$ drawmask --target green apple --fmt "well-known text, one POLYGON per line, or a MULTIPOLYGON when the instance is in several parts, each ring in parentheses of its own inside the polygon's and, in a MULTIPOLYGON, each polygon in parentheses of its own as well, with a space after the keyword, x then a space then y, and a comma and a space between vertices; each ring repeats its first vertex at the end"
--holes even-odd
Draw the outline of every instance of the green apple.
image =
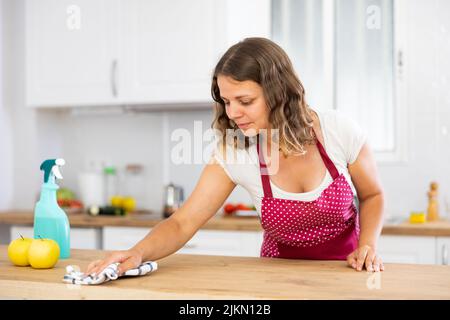
POLYGON ((58 260, 60 255, 60 250, 59 246, 57 242, 51 239, 41 239, 33 239, 28 252, 28 259, 31 267, 38 269, 46 269, 54 267, 58 260))
POLYGON ((33 240, 33 239, 29 238, 25 238, 21 236, 21 238, 16 239, 12 241, 11 242, 8 247, 8 256, 10 260, 14 265, 19 266, 27 266, 29 265, 28 254, 30 246, 33 240))

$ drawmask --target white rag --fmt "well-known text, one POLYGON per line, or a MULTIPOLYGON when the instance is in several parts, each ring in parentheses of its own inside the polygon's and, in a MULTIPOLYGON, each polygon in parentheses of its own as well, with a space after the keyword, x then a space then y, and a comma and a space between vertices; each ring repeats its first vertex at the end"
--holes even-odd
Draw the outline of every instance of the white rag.
MULTIPOLYGON (((119 279, 119 272, 118 268, 119 263, 111 264, 98 274, 93 277, 91 275, 87 275, 82 272, 76 270, 71 264, 66 267, 66 274, 63 279, 63 283, 64 282, 72 284, 89 285, 95 285, 114 280, 119 279)), ((120 277, 127 276, 142 276, 157 270, 157 263, 152 261, 148 261, 143 263, 138 267, 127 271, 122 275, 120 277)))

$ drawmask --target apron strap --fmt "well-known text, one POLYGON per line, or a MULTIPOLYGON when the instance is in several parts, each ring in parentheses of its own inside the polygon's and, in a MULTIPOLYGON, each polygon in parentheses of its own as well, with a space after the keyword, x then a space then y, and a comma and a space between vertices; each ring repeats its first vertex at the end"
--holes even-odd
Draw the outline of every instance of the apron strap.
POLYGON ((264 193, 264 197, 268 197, 272 198, 273 196, 270 184, 270 180, 268 172, 267 165, 265 164, 263 152, 260 152, 260 146, 259 139, 260 141, 260 137, 258 134, 257 139, 257 149, 259 161, 260 168, 260 172, 262 183, 264 193))
POLYGON ((333 179, 334 180, 339 177, 339 173, 336 167, 329 157, 325 150, 323 146, 317 137, 314 128, 313 129, 315 136, 315 141, 316 139, 318 149, 324 163, 331 175, 333 179))
MULTIPOLYGON (((270 184, 270 178, 268 172, 267 165, 265 164, 263 152, 260 152, 260 142, 259 140, 260 138, 258 134, 257 141, 257 149, 259 161, 261 177, 264 194, 265 197, 273 197, 272 190, 270 184)), ((339 177, 339 173, 336 167, 329 157, 325 150, 323 146, 317 137, 313 128, 318 149, 322 159, 326 167, 330 173, 333 179, 334 180, 339 177)))

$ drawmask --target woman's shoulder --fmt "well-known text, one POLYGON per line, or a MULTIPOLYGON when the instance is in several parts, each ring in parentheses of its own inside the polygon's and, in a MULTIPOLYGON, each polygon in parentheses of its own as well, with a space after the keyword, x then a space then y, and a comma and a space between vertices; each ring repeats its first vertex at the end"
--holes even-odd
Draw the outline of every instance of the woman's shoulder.
POLYGON ((253 175, 258 160, 256 148, 253 144, 247 148, 243 148, 235 146, 233 144, 225 142, 221 139, 216 139, 214 142, 214 146, 212 152, 213 159, 224 168, 225 171, 233 182, 237 184, 241 184, 245 182, 249 176, 253 175))
POLYGON ((317 112, 321 121, 321 127, 329 143, 329 147, 334 149, 339 148, 342 155, 347 163, 353 163, 356 159, 362 146, 367 139, 367 132, 358 122, 356 118, 339 110, 331 109, 327 109, 318 111, 317 112))
POLYGON ((362 127, 358 122, 356 118, 349 115, 349 114, 333 109, 327 109, 323 110, 315 111, 318 113, 321 123, 322 129, 325 131, 330 131, 338 133, 344 136, 348 135, 361 134, 365 131, 362 127))

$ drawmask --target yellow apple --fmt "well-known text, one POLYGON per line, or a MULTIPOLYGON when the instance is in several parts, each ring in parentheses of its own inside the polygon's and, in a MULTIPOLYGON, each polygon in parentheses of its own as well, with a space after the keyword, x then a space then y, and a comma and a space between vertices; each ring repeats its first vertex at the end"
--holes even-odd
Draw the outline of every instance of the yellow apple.
POLYGON ((31 267, 38 269, 45 269, 54 267, 58 260, 60 255, 60 250, 59 246, 57 242, 51 239, 41 239, 34 239, 31 244, 29 250, 28 255, 28 259, 31 267))
POLYGON ((136 208, 136 200, 132 197, 125 197, 123 200, 122 206, 125 210, 126 212, 130 212, 135 210, 136 208))
POLYGON ((9 245, 8 248, 8 256, 10 260, 14 265, 19 266, 27 266, 29 265, 28 254, 30 246, 33 240, 33 239, 29 238, 25 238, 21 236, 21 238, 13 240, 9 245))
POLYGON ((116 195, 114 196, 112 196, 110 200, 110 204, 115 207, 122 207, 123 199, 123 197, 116 195))

